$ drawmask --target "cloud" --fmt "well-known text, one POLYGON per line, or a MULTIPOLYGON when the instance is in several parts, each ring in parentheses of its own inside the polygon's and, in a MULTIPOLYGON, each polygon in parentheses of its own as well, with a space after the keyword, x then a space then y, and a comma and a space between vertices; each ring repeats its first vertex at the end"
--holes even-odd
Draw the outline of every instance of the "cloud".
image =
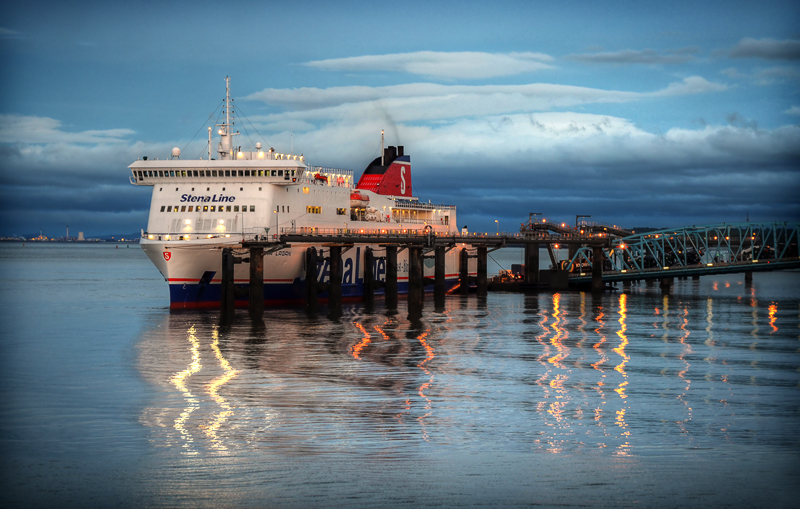
POLYGON ((793 106, 783 112, 784 114, 795 115, 800 115, 800 107, 796 106, 793 106))
POLYGON ((725 85, 710 82, 699 76, 692 76, 654 92, 635 92, 543 83, 520 85, 493 85, 475 86, 420 83, 382 87, 349 87, 281 89, 268 89, 249 95, 245 99, 262 101, 268 104, 286 108, 290 111, 250 119, 277 128, 300 121, 312 124, 321 121, 331 121, 343 118, 373 118, 377 115, 388 116, 396 122, 439 121, 459 118, 522 112, 545 111, 591 104, 625 103, 654 98, 722 91, 726 89, 725 85))
POLYGON ((22 37, 20 36, 23 35, 18 32, 8 29, 1 27, 0 28, 0 39, 12 39, 22 37))
POLYGON ((379 55, 372 55, 306 62, 304 65, 324 70, 351 72, 386 71, 401 72, 435 78, 452 79, 481 79, 522 74, 552 68, 546 62, 551 62, 554 58, 541 53, 515 53, 449 52, 420 51, 420 52, 379 55))
POLYGON ((795 81, 800 80, 800 70, 792 67, 781 66, 761 70, 755 74, 756 84, 761 85, 769 85, 777 83, 782 83, 788 81, 795 81))
POLYGON ((749 38, 742 38, 729 52, 730 58, 760 58, 770 60, 800 60, 800 40, 790 39, 780 41, 770 38, 759 39, 749 38))
POLYGON ((731 78, 738 79, 745 78, 748 76, 740 72, 735 68, 727 68, 722 70, 719 72, 731 78))
POLYGON ((573 60, 590 63, 611 64, 674 64, 687 62, 697 59, 694 55, 698 50, 694 46, 675 50, 668 50, 662 53, 659 53, 651 49, 637 50, 625 50, 613 52, 607 52, 576 54, 568 55, 566 58, 573 60))
POLYGON ((14 143, 21 142, 33 144, 42 143, 75 143, 96 144, 119 143, 125 142, 126 137, 132 135, 134 131, 127 129, 93 130, 73 133, 62 130, 62 125, 60 121, 51 118, 10 114, 0 114, 0 143, 14 143))

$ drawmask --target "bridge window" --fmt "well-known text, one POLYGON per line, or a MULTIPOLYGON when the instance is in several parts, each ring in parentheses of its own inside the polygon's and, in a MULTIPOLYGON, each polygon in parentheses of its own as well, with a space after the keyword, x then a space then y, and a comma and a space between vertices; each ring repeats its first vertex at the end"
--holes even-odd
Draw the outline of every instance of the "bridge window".
POLYGON ((161 206, 160 212, 164 212, 165 210, 165 206, 161 206))
POLYGON ((251 205, 250 206, 250 212, 255 212, 255 206, 251 205))
POLYGON ((310 188, 308 187, 303 187, 303 194, 309 194, 310 190, 310 188))
POLYGON ((247 212, 247 206, 245 205, 243 205, 241 211, 243 212, 247 212))
POLYGON ((312 214, 321 214, 321 207, 317 206, 307 206, 307 213, 312 214))
POLYGON ((181 212, 185 212, 186 210, 186 206, 181 206, 181 212))
POLYGON ((193 175, 194 177, 198 177, 198 172, 197 170, 193 170, 193 175))
POLYGON ((212 212, 215 212, 215 206, 212 205, 210 208, 211 213, 212 212))
POLYGON ((192 212, 193 210, 193 206, 189 206, 188 208, 188 212, 192 212))
POLYGON ((217 177, 217 170, 212 170, 212 177, 217 177))
POLYGON ((242 170, 238 170, 238 176, 242 177, 243 175, 244 177, 244 171, 242 170))
POLYGON ((203 206, 203 212, 207 212, 208 210, 208 206, 203 206))
POLYGON ((167 206, 167 212, 171 212, 172 210, 172 206, 167 206))
POLYGON ((239 210, 239 206, 237 205, 235 205, 233 210, 234 212, 238 212, 239 210))
POLYGON ((346 209, 344 208, 337 208, 336 211, 337 211, 337 215, 345 215, 346 213, 346 209))
POLYGON ((179 213, 179 206, 174 206, 173 208, 173 212, 177 213, 178 211, 179 213))

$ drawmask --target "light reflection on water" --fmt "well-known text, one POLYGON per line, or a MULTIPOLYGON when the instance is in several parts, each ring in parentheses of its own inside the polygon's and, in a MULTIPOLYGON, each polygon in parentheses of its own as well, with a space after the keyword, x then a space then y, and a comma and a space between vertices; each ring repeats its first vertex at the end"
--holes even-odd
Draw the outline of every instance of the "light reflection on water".
MULTIPOLYGON (((180 445, 185 453, 205 456, 258 447, 297 453, 332 454, 362 454, 365 449, 396 457, 414 457, 423 441, 471 451, 485 440, 505 442, 527 450, 563 454, 581 450, 610 448, 618 455, 634 455, 637 447, 653 448, 653 439, 691 446, 714 443, 731 435, 731 424, 745 418, 729 403, 742 384, 758 387, 771 385, 776 377, 797 382, 797 360, 780 356, 787 346, 753 347, 752 338, 779 334, 777 305, 771 303, 764 317, 751 305, 751 329, 744 334, 732 333, 728 323, 716 329, 714 298, 688 299, 660 295, 654 309, 638 296, 623 293, 596 298, 578 292, 535 296, 491 295, 503 305, 452 298, 442 313, 430 312, 420 320, 409 320, 401 315, 367 314, 353 306, 339 322, 309 318, 297 310, 269 311, 263 323, 253 323, 242 313, 232 327, 218 327, 210 313, 173 313, 145 333, 139 346, 139 368, 143 376, 166 391, 142 412, 141 422, 150 428, 155 445, 180 445), (742 349, 759 354, 745 361, 742 349), (700 407, 703 419, 698 423, 694 408, 700 407), (659 332, 648 333, 649 320, 659 332), (766 363, 774 373, 762 372, 766 363), (725 335, 721 346, 714 338, 725 335)), ((741 312, 725 301, 728 315, 741 312)))

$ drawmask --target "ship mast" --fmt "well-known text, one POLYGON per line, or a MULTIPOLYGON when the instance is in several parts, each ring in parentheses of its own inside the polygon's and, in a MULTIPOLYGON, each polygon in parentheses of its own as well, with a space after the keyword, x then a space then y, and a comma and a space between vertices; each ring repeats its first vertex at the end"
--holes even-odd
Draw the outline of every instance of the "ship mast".
POLYGON ((230 77, 225 76, 226 86, 225 113, 225 124, 216 124, 216 127, 220 127, 218 133, 220 136, 220 141, 218 145, 218 152, 221 160, 234 159, 232 144, 232 136, 240 134, 238 132, 232 133, 232 129, 234 114, 232 103, 230 96, 230 77))

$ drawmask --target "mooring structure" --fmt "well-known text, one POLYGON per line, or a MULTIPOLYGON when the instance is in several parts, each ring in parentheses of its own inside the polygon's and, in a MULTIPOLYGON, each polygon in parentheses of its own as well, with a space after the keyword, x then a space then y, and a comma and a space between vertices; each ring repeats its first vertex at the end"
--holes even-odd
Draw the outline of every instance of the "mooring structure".
POLYGON ((363 267, 371 267, 374 260, 383 259, 386 269, 384 279, 379 281, 369 269, 364 271, 364 301, 369 306, 374 305, 376 290, 382 290, 387 308, 396 308, 398 300, 397 255, 404 250, 408 250, 408 305, 411 312, 422 309, 426 287, 433 286, 434 301, 440 306, 446 296, 445 254, 454 249, 459 250, 459 282, 454 290, 465 296, 473 286, 478 295, 486 295, 488 288, 488 253, 504 247, 524 247, 524 276, 517 288, 523 290, 585 288, 597 292, 603 291, 608 283, 653 279, 660 280, 662 287, 668 287, 673 278, 741 272, 749 279, 753 272, 800 268, 798 253, 799 223, 727 223, 634 233, 614 226, 580 223, 574 228, 530 219, 514 234, 457 234, 437 235, 430 231, 367 233, 340 229, 328 231, 318 229, 311 232, 283 231, 271 239, 254 235, 243 238, 241 246, 249 256, 237 257, 231 248, 222 249, 222 309, 230 314, 238 299, 246 295, 249 309, 254 313, 263 313, 264 255, 296 245, 308 245, 305 256, 305 303, 310 312, 317 309, 323 293, 330 309, 340 309, 342 304, 342 254, 356 246, 363 246, 363 267), (236 287, 233 281, 233 266, 238 263, 249 263, 249 284, 247 289, 236 287), (551 270, 540 270, 540 247, 546 248, 551 262, 551 270), (324 262, 329 264, 329 278, 324 283, 318 280, 318 266, 324 262), (424 276, 424 259, 434 259, 434 276, 424 276), (554 251, 567 248, 572 257, 560 262, 554 251), (477 259, 477 272, 469 272, 469 259, 477 259), (372 248, 374 244, 383 249, 383 255, 379 255, 372 248))

